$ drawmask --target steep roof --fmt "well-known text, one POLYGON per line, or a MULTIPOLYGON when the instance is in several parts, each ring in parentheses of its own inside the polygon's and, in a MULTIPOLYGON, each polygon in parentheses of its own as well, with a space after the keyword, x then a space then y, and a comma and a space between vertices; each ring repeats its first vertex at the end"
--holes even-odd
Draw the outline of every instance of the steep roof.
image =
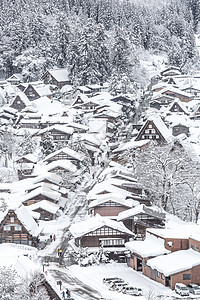
POLYGON ((50 171, 55 168, 59 167, 71 172, 75 173, 77 171, 77 167, 71 162, 68 160, 57 160, 52 162, 47 165, 47 170, 50 171))
POLYGON ((102 217, 98 214, 95 216, 85 220, 78 223, 76 223, 70 226, 69 230, 74 237, 75 238, 77 238, 85 235, 90 232, 94 231, 102 227, 106 226, 114 229, 127 234, 131 236, 134 236, 134 233, 127 229, 123 224, 123 223, 112 220, 107 218, 102 217))
POLYGON ((46 200, 41 200, 43 201, 40 201, 34 204, 28 206, 27 209, 31 211, 32 211, 36 210, 40 208, 53 214, 54 214, 59 210, 59 206, 56 204, 46 200))
POLYGON ((106 195, 101 195, 103 196, 99 198, 95 200, 94 200, 89 204, 89 208, 91 208, 107 202, 110 201, 120 204, 124 206, 132 208, 135 204, 136 205, 140 203, 137 201, 131 200, 133 199, 127 199, 126 201, 126 198, 115 194, 114 193, 110 193, 106 195))
POLYGON ((85 159, 85 155, 80 153, 73 150, 68 147, 63 147, 65 148, 61 148, 61 149, 54 152, 50 154, 45 157, 44 162, 47 161, 53 157, 63 152, 64 153, 69 156, 77 160, 82 161, 85 159))
POLYGON ((69 77, 69 71, 66 69, 51 69, 46 72, 48 72, 59 82, 69 81, 70 80, 69 77))

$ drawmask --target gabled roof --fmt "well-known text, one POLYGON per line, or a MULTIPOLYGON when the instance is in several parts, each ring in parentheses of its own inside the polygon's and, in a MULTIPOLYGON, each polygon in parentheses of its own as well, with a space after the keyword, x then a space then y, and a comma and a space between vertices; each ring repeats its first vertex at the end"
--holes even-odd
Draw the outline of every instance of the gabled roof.
POLYGON ((47 73, 48 73, 53 77, 57 80, 55 81, 62 82, 68 81, 70 80, 69 77, 69 73, 68 69, 49 69, 42 77, 43 79, 46 74, 47 73))
POLYGON ((173 92, 173 93, 181 95, 189 98, 193 98, 193 95, 189 93, 183 91, 177 88, 175 88, 171 86, 169 88, 169 86, 165 88, 160 91, 161 94, 164 94, 168 91, 173 92))
POLYGON ((127 229, 123 224, 123 223, 112 220, 107 218, 102 217, 98 214, 95 216, 85 220, 78 223, 76 223, 70 226, 69 230, 74 237, 74 238, 78 238, 83 236, 90 232, 94 231, 103 227, 106 226, 127 234, 131 236, 134 236, 134 233, 127 229))
POLYGON ((62 195, 58 192, 53 190, 46 187, 38 187, 22 197, 22 202, 24 202, 30 199, 34 199, 33 198, 38 196, 40 195, 44 196, 44 198, 46 197, 52 199, 54 201, 58 201, 61 196, 62 195))
POLYGON ((19 73, 14 73, 14 74, 10 76, 10 77, 5 80, 9 81, 17 81, 15 80, 23 81, 23 76, 19 73))
POLYGON ((24 155, 20 157, 19 156, 16 160, 15 158, 15 162, 16 162, 24 158, 25 159, 26 159, 32 163, 36 163, 38 160, 38 158, 33 154, 28 154, 24 155))
POLYGON ((73 150, 68 147, 65 147, 52 153, 45 157, 44 162, 47 161, 57 155, 61 153, 64 153, 69 156, 77 160, 82 161, 85 159, 85 155, 84 155, 73 150))
POLYGON ((54 129, 63 133, 69 134, 73 134, 74 131, 73 128, 71 128, 65 125, 55 124, 57 125, 53 125, 45 128, 38 131, 36 135, 40 135, 50 131, 54 129))
POLYGON ((143 214, 148 215, 154 217, 158 219, 164 220, 165 218, 165 214, 159 211, 159 209, 154 207, 147 207, 146 205, 142 204, 141 204, 137 206, 128 210, 124 211, 119 213, 117 220, 120 221, 136 216, 140 214, 143 214))
POLYGON ((169 111, 171 111, 175 105, 178 105, 179 106, 181 111, 182 111, 186 114, 189 114, 188 111, 187 107, 185 106, 183 102, 178 99, 176 99, 173 101, 174 102, 170 104, 169 111))
POLYGON ((114 153, 120 152, 130 149, 136 149, 148 144, 151 141, 149 140, 142 140, 136 141, 134 138, 132 139, 128 142, 124 143, 121 143, 117 148, 112 151, 114 153))
POLYGON ((51 182, 52 183, 59 185, 61 183, 62 179, 63 178, 59 175, 54 173, 48 172, 46 172, 36 177, 32 180, 32 183, 36 183, 41 182, 47 180, 51 182))
POLYGON ((150 120, 153 123, 161 135, 164 139, 166 141, 168 141, 172 136, 170 131, 160 117, 161 116, 153 116, 149 118, 148 119, 140 130, 140 131, 137 136, 135 140, 137 141, 139 137, 144 130, 147 126, 150 120))
POLYGON ((32 211, 36 210, 40 208, 40 209, 44 210, 53 214, 57 214, 56 213, 59 209, 60 207, 56 204, 46 200, 41 200, 43 201, 40 201, 34 204, 27 206, 27 209, 31 211, 32 211))
POLYGON ((26 106, 31 106, 31 103, 27 96, 22 92, 18 92, 16 95, 16 96, 12 101, 10 104, 11 107, 12 105, 16 100, 18 96, 25 105, 26 106))
POLYGON ((200 265, 200 253, 191 249, 187 249, 189 250, 182 250, 171 253, 167 255, 163 255, 150 259, 147 261, 147 265, 165 275, 166 276, 168 276, 179 273, 183 271, 188 270, 196 266, 200 265))
POLYGON ((47 165, 47 171, 50 171, 55 168, 59 167, 71 172, 75 173, 77 171, 77 167, 71 162, 68 160, 57 160, 52 162, 47 165))
POLYGON ((123 206, 131 208, 135 205, 139 204, 139 202, 131 199, 126 200, 126 198, 115 194, 113 193, 109 193, 111 194, 103 195, 97 199, 92 201, 89 205, 89 208, 92 208, 100 205, 109 201, 111 201, 115 203, 121 204, 123 206))

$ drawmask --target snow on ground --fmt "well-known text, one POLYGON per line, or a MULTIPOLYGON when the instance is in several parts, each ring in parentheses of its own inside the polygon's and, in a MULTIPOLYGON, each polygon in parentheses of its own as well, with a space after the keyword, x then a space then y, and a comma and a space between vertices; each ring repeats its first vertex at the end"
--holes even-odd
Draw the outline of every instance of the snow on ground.
MULTIPOLYGON (((86 267, 81 267, 77 265, 73 265, 68 268, 71 273, 81 281, 93 288, 99 291, 104 298, 111 300, 125 300, 138 299, 142 300, 147 299, 149 294, 153 293, 154 295, 175 296, 175 292, 171 291, 171 289, 164 286, 150 279, 138 272, 129 267, 125 264, 121 264, 113 262, 108 264, 97 266, 99 265, 95 265, 86 267), (102 282, 104 277, 119 277, 125 280, 131 286, 139 288, 142 288, 143 296, 137 297, 139 296, 133 296, 127 295, 114 291, 110 291, 108 287, 102 282)), ((73 289, 72 292, 73 295, 73 289)))

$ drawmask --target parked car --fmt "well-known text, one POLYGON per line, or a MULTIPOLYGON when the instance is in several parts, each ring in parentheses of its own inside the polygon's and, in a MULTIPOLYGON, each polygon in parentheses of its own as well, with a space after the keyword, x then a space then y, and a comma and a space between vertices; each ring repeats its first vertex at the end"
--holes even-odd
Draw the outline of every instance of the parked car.
POLYGON ((114 284, 113 282, 113 286, 112 284, 109 289, 114 290, 121 291, 122 288, 129 285, 127 284, 129 283, 123 282, 115 282, 114 284))
POLYGON ((190 291, 189 290, 189 289, 185 284, 181 283, 176 283, 175 286, 175 292, 181 295, 182 296, 189 296, 190 291))
POLYGON ((109 281, 120 279, 121 278, 115 277, 111 277, 113 278, 103 278, 103 283, 105 283, 109 281))
POLYGON ((142 289, 140 288, 128 286, 127 287, 123 287, 121 291, 122 291, 122 293, 130 295, 134 295, 138 296, 142 295, 142 289))
POLYGON ((126 282, 124 280, 119 278, 120 279, 114 280, 113 280, 107 283, 108 286, 111 287, 115 284, 124 283, 126 282))
POLYGON ((190 283, 189 285, 188 283, 188 287, 190 292, 191 293, 195 295, 200 295, 200 286, 199 286, 196 284, 194 284, 190 283))

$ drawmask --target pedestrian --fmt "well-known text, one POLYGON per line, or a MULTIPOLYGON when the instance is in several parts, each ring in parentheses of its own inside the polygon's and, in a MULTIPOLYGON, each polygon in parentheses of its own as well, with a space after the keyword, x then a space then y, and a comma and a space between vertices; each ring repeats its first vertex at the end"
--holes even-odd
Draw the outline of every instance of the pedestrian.
POLYGON ((62 294, 63 299, 65 299, 65 291, 63 291, 62 294))
POLYGON ((59 249, 59 258, 62 254, 62 249, 59 249))
POLYGON ((52 243, 52 235, 50 235, 50 240, 52 243))
POLYGON ((58 247, 57 252, 57 253, 59 257, 60 250, 58 247))
POLYGON ((56 238, 55 234, 54 233, 53 238, 54 242, 56 238))

